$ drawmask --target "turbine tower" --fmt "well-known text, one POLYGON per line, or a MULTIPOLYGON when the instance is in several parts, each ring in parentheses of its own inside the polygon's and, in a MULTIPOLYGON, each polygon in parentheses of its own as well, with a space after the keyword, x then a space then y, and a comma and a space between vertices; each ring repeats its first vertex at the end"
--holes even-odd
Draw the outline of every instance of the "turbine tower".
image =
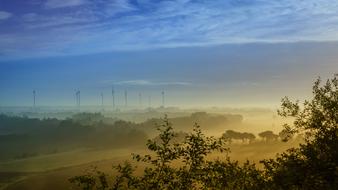
POLYGON ((37 91, 33 90, 33 106, 34 110, 36 106, 36 92, 37 91))
POLYGON ((75 92, 76 104, 77 107, 80 107, 80 90, 76 90, 75 92))
POLYGON ((149 96, 148 99, 148 107, 151 108, 151 96, 149 96))
POLYGON ((127 107, 128 103, 128 101, 127 90, 124 91, 125 101, 125 107, 127 107))
POLYGON ((161 92, 162 96, 162 106, 164 109, 165 99, 165 92, 163 91, 161 92))
POLYGON ((142 108, 142 95, 143 94, 139 93, 139 107, 142 108))
POLYGON ((103 93, 101 91, 101 102, 102 110, 104 110, 104 98, 103 100, 104 96, 103 98, 103 93))
POLYGON ((74 93, 75 97, 75 107, 76 107, 78 103, 78 99, 77 92, 75 89, 75 95, 74 93))
POLYGON ((78 92, 78 107, 80 107, 80 102, 81 104, 80 99, 80 90, 78 90, 77 94, 78 92))
POLYGON ((115 109, 115 91, 113 86, 112 89, 112 97, 113 105, 113 109, 115 109))

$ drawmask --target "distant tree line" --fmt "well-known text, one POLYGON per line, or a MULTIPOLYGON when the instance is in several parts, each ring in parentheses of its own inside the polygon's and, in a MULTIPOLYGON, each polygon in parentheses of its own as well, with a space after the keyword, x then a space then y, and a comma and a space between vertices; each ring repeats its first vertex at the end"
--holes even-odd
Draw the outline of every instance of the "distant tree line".
MULTIPOLYGON (((196 122, 203 127, 207 127, 206 129, 209 131, 215 129, 219 129, 220 127, 225 128, 230 128, 235 126, 239 124, 243 121, 243 116, 241 115, 235 114, 215 115, 209 114, 205 112, 196 112, 189 115, 191 116, 186 116, 170 118, 170 120, 172 123, 175 130, 182 131, 186 132, 191 131, 191 126, 196 122)), ((152 136, 157 134, 157 132, 154 127, 157 124, 161 122, 161 119, 157 118, 153 118, 141 123, 140 122, 140 127, 152 136)))
MULTIPOLYGON (((4 160, 13 158, 17 159, 31 157, 43 154, 51 154, 75 149, 76 148, 119 148, 143 145, 146 140, 152 133, 155 128, 156 123, 160 123, 161 119, 150 119, 141 123, 137 123, 113 119, 104 117, 101 113, 78 113, 67 119, 61 120, 53 118, 40 119, 14 116, 0 115, 0 151, 2 152, 0 160, 4 160)), ((208 114, 204 112, 196 112, 187 117, 171 118, 178 123, 182 124, 186 122, 180 122, 185 118, 190 122, 194 119, 207 123, 213 126, 230 122, 241 122, 242 118, 236 115, 214 116, 208 114), (216 121, 211 122, 214 118, 216 121)), ((231 130, 227 130, 222 136, 230 141, 237 140, 251 143, 256 139, 255 135, 246 132, 242 133, 231 130)), ((180 131, 175 134, 172 142, 183 142, 188 133, 184 131, 180 131)), ((274 134, 272 132, 268 133, 263 132, 260 137, 270 142, 274 134)), ((180 127, 181 130, 187 129, 187 127, 180 127)), ((155 139, 159 139, 158 135, 155 139)))
MULTIPOLYGON (((0 152, 1 150, 0 160, 6 160, 14 158, 18 159, 23 158, 31 157, 43 154, 51 154, 71 150, 78 148, 119 148, 144 145, 146 139, 156 131, 155 124, 162 121, 156 118, 150 119, 144 122, 138 123, 104 117, 101 113, 78 113, 69 118, 63 119, 47 118, 43 119, 15 116, 11 116, 0 114, 0 152)), ((238 115, 220 115, 216 116, 210 115, 204 112, 196 112, 187 117, 180 117, 171 119, 179 126, 181 130, 187 130, 187 126, 195 120, 210 124, 211 128, 221 124, 235 122, 241 122, 242 117, 238 115)), ((183 141, 185 132, 180 132, 176 140, 183 141)))
POLYGON ((4 160, 14 158, 24 158, 34 156, 41 154, 47 154, 71 150, 78 148, 119 148, 143 145, 148 137, 146 133, 140 129, 137 125, 131 122, 121 121, 117 121, 112 124, 105 123, 98 118, 102 118, 102 114, 92 114, 86 117, 82 117, 86 114, 76 115, 76 119, 69 118, 64 120, 52 119, 39 119, 23 117, 0 115, 0 160, 4 160))
MULTIPOLYGON (((254 134, 246 132, 239 132, 232 130, 227 130, 226 132, 222 134, 222 138, 226 140, 228 143, 232 143, 235 139, 243 143, 249 143, 249 144, 256 141, 257 142, 256 136, 254 134)), ((268 142, 279 141, 277 140, 285 141, 285 138, 288 138, 289 141, 292 137, 283 130, 278 135, 273 133, 274 132, 267 130, 269 131, 264 131, 258 134, 258 135, 263 141, 268 142)), ((174 132, 174 135, 172 139, 171 138, 172 143, 182 143, 189 134, 188 132, 178 131, 180 132, 174 132)), ((160 135, 159 135, 154 138, 155 142, 160 142, 160 135)))

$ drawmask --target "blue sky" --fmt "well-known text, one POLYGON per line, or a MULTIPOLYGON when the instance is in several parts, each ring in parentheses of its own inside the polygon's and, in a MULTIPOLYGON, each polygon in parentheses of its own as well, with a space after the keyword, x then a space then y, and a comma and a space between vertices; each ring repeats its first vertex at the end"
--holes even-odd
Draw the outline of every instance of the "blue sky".
POLYGON ((338 39, 338 18, 337 14, 338 6, 338 1, 324 0, 211 0, 93 0, 0 0, 0 51, 1 59, 15 59, 19 58, 66 55, 72 55, 129 50, 152 49, 163 47, 169 48, 199 46, 207 46, 221 44, 264 42, 274 43, 279 42, 312 41, 334 41, 338 39))
MULTIPOLYGON (((131 104, 137 105, 137 95, 142 92, 145 103, 148 96, 152 96, 154 105, 160 105, 160 91, 165 90, 168 95, 168 104, 192 106, 196 105, 211 106, 264 106, 278 105, 281 96, 287 95, 303 97, 310 92, 312 81, 318 76, 329 77, 338 70, 337 62, 338 56, 338 1, 325 0, 156 0, 0 0, 0 106, 21 105, 32 105, 32 88, 37 90, 39 105, 74 105, 74 89, 81 89, 84 104, 96 105, 100 103, 100 93, 103 92, 107 98, 113 85, 122 100, 124 90, 128 90, 131 97, 131 104)), ((107 99, 106 104, 111 104, 111 99, 107 99)))

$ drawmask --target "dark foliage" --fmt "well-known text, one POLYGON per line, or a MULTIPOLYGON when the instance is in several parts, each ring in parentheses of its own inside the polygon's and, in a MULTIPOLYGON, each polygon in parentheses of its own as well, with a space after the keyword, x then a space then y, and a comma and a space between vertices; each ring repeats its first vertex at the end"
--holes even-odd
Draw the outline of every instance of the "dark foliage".
POLYGON ((240 141, 244 142, 248 141, 250 143, 256 138, 254 134, 245 132, 244 133, 238 132, 232 130, 228 130, 221 136, 226 139, 230 141, 231 142, 233 140, 242 140, 240 141))
POLYGON ((267 176, 268 182, 275 189, 338 189, 338 79, 336 74, 333 79, 329 80, 322 86, 320 86, 321 80, 318 78, 313 87, 313 99, 310 101, 305 101, 301 107, 298 102, 291 102, 287 97, 283 98, 281 110, 279 110, 279 114, 284 117, 294 117, 293 127, 285 124, 285 132, 290 134, 299 133, 303 133, 305 137, 305 143, 299 147, 301 148, 291 149, 274 159, 262 161, 265 166, 265 175, 267 176))
POLYGON ((263 139, 266 141, 276 141, 278 139, 278 135, 275 134, 271 131, 265 131, 258 134, 258 135, 263 139))

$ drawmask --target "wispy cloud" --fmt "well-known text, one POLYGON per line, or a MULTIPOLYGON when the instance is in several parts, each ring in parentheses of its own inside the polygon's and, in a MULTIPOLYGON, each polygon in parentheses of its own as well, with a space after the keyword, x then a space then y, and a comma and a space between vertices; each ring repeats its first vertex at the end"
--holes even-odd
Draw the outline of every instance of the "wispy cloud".
POLYGON ((85 0, 47 0, 44 5, 46 7, 44 8, 51 9, 58 8, 69 7, 82 5, 88 2, 85 0))
POLYGON ((105 80, 107 81, 102 81, 102 83, 114 85, 118 85, 133 86, 184 86, 191 85, 191 83, 187 82, 176 82, 178 81, 172 82, 158 82, 146 80, 134 80, 120 81, 116 81, 116 82, 109 80, 105 80))
POLYGON ((15 53, 11 54, 5 53, 8 57, 36 57, 44 55, 73 55, 122 50, 133 50, 161 48, 170 48, 192 46, 206 46, 222 44, 255 43, 259 42, 270 43, 308 41, 338 41, 338 1, 326 0, 319 1, 313 0, 304 1, 284 0, 277 1, 265 0, 226 0, 200 1, 184 0, 160 1, 155 3, 149 0, 139 0, 135 1, 123 0, 47 0, 43 7, 52 8, 68 7, 70 9, 56 9, 59 11, 41 11, 39 6, 29 14, 14 23, 18 28, 14 32, 5 34, 11 39, 4 43, 0 44, 0 52, 7 52, 11 47, 15 47, 15 53), (36 44, 27 50, 27 44, 36 44))
POLYGON ((13 15, 11 13, 4 11, 0 11, 0 20, 4 20, 9 18, 13 15))

